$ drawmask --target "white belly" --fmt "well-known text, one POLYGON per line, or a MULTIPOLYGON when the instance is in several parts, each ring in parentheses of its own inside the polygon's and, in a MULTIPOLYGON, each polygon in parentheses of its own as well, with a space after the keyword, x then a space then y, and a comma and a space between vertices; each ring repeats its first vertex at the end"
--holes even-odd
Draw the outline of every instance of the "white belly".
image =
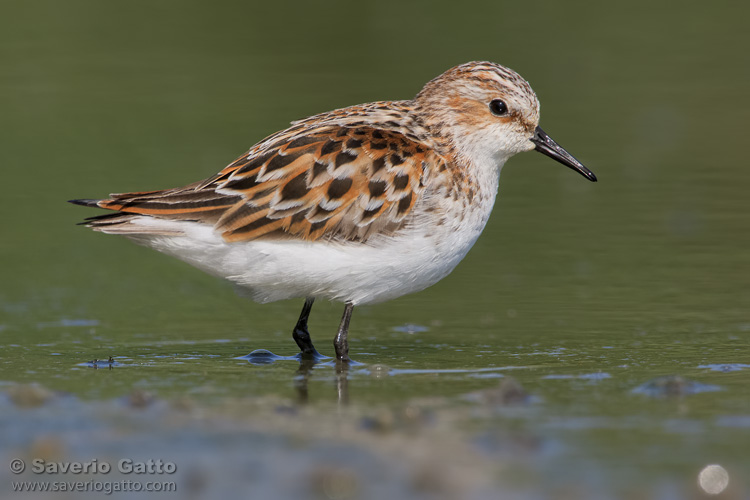
POLYGON ((133 234, 125 235, 137 242, 178 258, 211 274, 227 279, 240 287, 254 300, 262 303, 298 297, 313 297, 352 303, 356 305, 380 302, 425 289, 448 275, 464 257, 482 232, 494 204, 499 171, 494 169, 486 195, 466 208, 442 196, 437 202, 444 209, 427 213, 418 209, 408 226, 401 229, 393 236, 375 235, 365 242, 336 242, 328 240, 304 241, 291 239, 261 240, 227 243, 209 226, 195 222, 157 219, 146 216, 135 223, 140 226, 150 226, 183 234, 170 236, 147 234, 133 234), (442 213, 439 225, 435 213, 442 213))
POLYGON ((430 234, 419 229, 396 237, 372 238, 365 243, 354 242, 340 243, 323 241, 273 240, 226 243, 208 227, 192 222, 179 221, 185 236, 167 236, 135 235, 130 237, 137 242, 178 258, 209 273, 226 279, 245 289, 254 301, 267 302, 298 297, 313 297, 352 303, 356 305, 384 301, 424 289, 448 275, 466 254, 481 232, 434 231, 430 234))

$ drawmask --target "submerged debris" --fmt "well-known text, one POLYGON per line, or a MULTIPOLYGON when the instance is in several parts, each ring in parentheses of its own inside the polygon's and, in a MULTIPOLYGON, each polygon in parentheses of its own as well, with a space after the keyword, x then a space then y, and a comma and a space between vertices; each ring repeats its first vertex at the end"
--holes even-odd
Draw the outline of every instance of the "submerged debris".
POLYGON ((392 370, 389 366, 382 364, 375 364, 368 367, 368 371, 371 377, 378 379, 386 377, 390 375, 392 370))
POLYGON ((37 384, 19 384, 9 388, 8 395, 11 402, 22 408, 32 408, 41 406, 50 400, 54 396, 53 392, 37 384))
POLYGON ((140 409, 146 408, 152 404, 156 399, 154 395, 146 391, 136 389, 128 395, 126 400, 128 405, 133 408, 140 409))
POLYGON ((703 369, 708 369, 712 371, 724 372, 725 373, 731 372, 740 371, 744 369, 750 368, 750 364, 738 363, 726 363, 724 364, 715 364, 699 365, 698 368, 703 369))
POLYGON ((421 325, 408 323, 393 327, 393 330, 400 333, 406 333, 410 334, 421 333, 429 331, 428 327, 421 325))
POLYGON ((384 408, 362 418, 360 422, 361 429, 381 433, 403 430, 413 432, 431 423, 433 419, 432 413, 428 410, 415 404, 411 404, 396 409, 384 408))
POLYGON ((680 397, 700 393, 717 391, 722 389, 718 386, 705 384, 687 379, 678 375, 670 375, 651 380, 635 388, 632 392, 637 394, 641 394, 652 397, 680 397))
POLYGON ((359 485, 360 481, 356 473, 352 470, 347 468, 331 465, 321 465, 313 468, 309 476, 309 482, 312 490, 318 498, 331 499, 344 499, 355 498, 360 487, 359 485))
POLYGON ((479 391, 468 394, 467 398, 472 401, 487 405, 498 406, 505 406, 526 404, 530 401, 531 396, 521 385, 518 381, 511 377, 506 377, 501 380, 500 384, 496 387, 479 391))

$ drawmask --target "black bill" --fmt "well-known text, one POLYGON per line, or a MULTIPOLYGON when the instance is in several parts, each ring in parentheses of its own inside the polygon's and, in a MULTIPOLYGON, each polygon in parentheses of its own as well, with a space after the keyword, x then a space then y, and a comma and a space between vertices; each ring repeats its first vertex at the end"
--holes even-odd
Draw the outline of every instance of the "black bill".
POLYGON ((534 135, 530 141, 536 145, 535 150, 554 159, 570 168, 575 170, 588 179, 593 182, 597 181, 595 174, 591 171, 548 136, 541 128, 537 126, 534 135))

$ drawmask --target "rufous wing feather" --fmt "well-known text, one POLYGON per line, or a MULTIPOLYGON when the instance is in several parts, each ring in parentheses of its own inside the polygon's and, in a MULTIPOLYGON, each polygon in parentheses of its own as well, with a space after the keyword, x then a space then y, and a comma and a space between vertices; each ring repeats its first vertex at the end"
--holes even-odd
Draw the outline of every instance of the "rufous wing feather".
POLYGON ((168 190, 110 195, 110 199, 98 201, 98 206, 127 213, 166 218, 194 220, 212 224, 230 242, 277 236, 315 240, 325 237, 363 240, 375 233, 392 232, 401 227, 422 193, 427 173, 427 148, 396 131, 376 128, 371 126, 349 127, 327 124, 316 127, 292 127, 264 141, 211 178, 185 187, 168 190))

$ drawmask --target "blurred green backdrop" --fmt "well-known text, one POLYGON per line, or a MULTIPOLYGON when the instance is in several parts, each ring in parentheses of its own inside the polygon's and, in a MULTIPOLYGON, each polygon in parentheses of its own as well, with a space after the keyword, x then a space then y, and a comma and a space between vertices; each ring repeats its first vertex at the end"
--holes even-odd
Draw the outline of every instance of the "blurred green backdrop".
MULTIPOLYGON (((228 285, 155 252, 74 225, 95 212, 66 204, 64 200, 182 185, 212 175, 260 139, 301 117, 362 102, 413 97, 425 82, 454 65, 473 60, 490 60, 509 66, 528 79, 542 101, 542 127, 598 175, 596 185, 534 152, 514 158, 504 167, 496 210, 479 242, 454 274, 425 292, 354 312, 351 355, 362 360, 421 369, 527 366, 518 378, 546 401, 545 415, 574 412, 613 415, 658 415, 664 409, 643 408, 627 394, 634 387, 658 375, 680 373, 728 390, 695 396, 691 416, 708 423, 727 415, 750 415, 747 370, 723 378, 698 367, 713 363, 748 363, 750 238, 748 219, 750 181, 745 133, 750 122, 750 39, 746 24, 750 8, 727 3, 638 1, 613 4, 590 2, 319 2, 25 0, 0 2, 0 270, 0 380, 37 382, 87 398, 126 393, 135 383, 172 397, 208 377, 226 392, 293 394, 292 369, 270 371, 260 382, 242 367, 213 360, 262 348, 292 354, 290 331, 302 304, 298 301, 259 306, 236 296, 228 285), (83 361, 113 353, 131 360, 143 355, 150 366, 106 380, 70 368, 83 361), (586 388, 551 386, 544 376, 604 370, 613 376, 591 400, 586 388), (182 369, 157 357, 183 355, 187 351, 199 361, 182 369), (404 324, 424 325, 426 332, 410 334, 404 324), (537 356, 566 349, 566 356, 537 356)), ((460 377, 449 380, 350 381, 355 400, 385 403, 425 394, 455 395, 487 385, 481 379, 460 377)), ((340 305, 316 304, 311 326, 314 339, 327 351, 340 314, 340 305)), ((734 435, 707 432, 695 449, 717 442, 714 454, 747 466, 734 435)))
POLYGON ((749 182, 742 133, 749 115, 746 93, 750 70, 743 16, 735 10, 687 3, 677 10, 652 2, 603 7, 547 2, 536 7, 510 2, 311 3, 193 2, 30 1, 4 3, 0 24, 0 88, 4 104, 0 128, 5 179, 1 186, 3 287, 1 299, 40 319, 79 315, 136 317, 149 323, 167 307, 176 307, 169 317, 220 309, 223 318, 265 315, 231 296, 223 285, 156 254, 71 226, 91 212, 64 204, 65 199, 172 186, 207 177, 268 134, 303 116, 360 102, 411 97, 429 79, 453 65, 470 60, 490 59, 516 69, 532 83, 542 102, 542 124, 549 133, 592 168, 602 181, 592 186, 537 154, 513 158, 503 173, 498 205, 483 238, 456 274, 426 293, 382 307, 392 312, 440 302, 440 311, 544 308, 559 302, 556 312, 605 329, 613 319, 638 324, 645 314, 654 319, 720 320, 729 324, 745 321, 747 264, 746 195, 749 182), (476 293, 454 293, 460 287, 477 288, 476 293), (204 293, 176 292, 189 285, 204 293))

